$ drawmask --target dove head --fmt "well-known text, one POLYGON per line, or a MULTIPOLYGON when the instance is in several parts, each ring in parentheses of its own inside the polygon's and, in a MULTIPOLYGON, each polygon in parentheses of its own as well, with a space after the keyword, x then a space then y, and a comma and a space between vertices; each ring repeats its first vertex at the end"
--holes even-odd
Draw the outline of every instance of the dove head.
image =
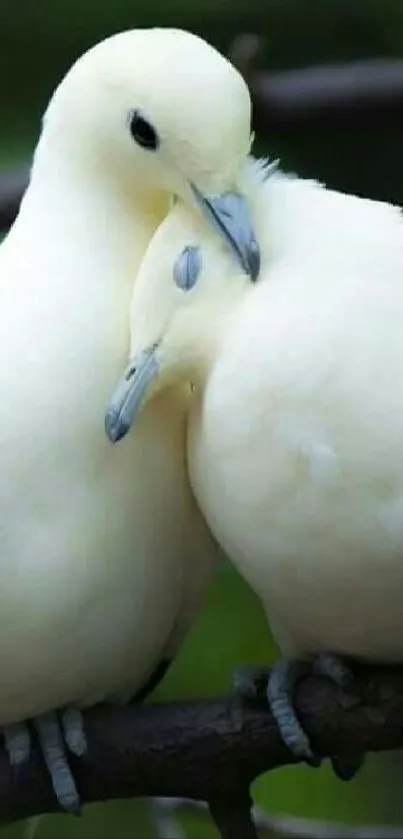
POLYGON ((252 231, 248 229, 247 210, 238 189, 238 176, 251 145, 251 103, 248 89, 240 74, 219 52, 197 36, 182 30, 156 28, 133 30, 114 35, 92 48, 75 63, 54 93, 45 115, 40 150, 55 158, 58 172, 66 165, 70 179, 76 173, 79 183, 106 183, 114 192, 122 195, 127 204, 163 192, 178 196, 198 209, 237 252, 240 260, 247 264, 251 274, 259 272, 258 250, 252 231), (228 193, 238 198, 231 209, 220 204, 222 195, 228 193))
POLYGON ((106 433, 112 442, 116 442, 126 435, 141 410, 156 393, 180 380, 198 384, 206 378, 218 355, 227 328, 244 296, 253 286, 248 276, 240 270, 223 242, 213 236, 202 222, 183 205, 178 203, 162 223, 152 238, 135 282, 131 308, 131 361, 110 399, 105 418, 106 433))

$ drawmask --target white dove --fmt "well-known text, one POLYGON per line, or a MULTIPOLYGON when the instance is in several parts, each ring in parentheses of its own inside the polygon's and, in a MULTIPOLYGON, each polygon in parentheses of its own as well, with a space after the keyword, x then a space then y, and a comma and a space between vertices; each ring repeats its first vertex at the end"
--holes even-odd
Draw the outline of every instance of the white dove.
POLYGON ((23 720, 33 719, 60 804, 72 811, 79 809, 78 793, 64 753, 63 734, 71 751, 82 756, 87 746, 78 708, 108 699, 124 701, 144 689, 175 651, 199 601, 216 546, 190 492, 185 463, 186 422, 190 389, 181 385, 166 393, 143 414, 140 431, 115 450, 104 435, 104 405, 127 357, 129 334, 128 311, 135 275, 147 243, 175 194, 193 205, 252 273, 256 271, 258 252, 242 195, 236 194, 238 173, 250 146, 250 97, 243 79, 224 57, 198 37, 184 31, 154 29, 123 32, 97 45, 77 61, 57 89, 46 112, 29 184, 16 222, 0 248, 0 332, 4 361, 0 364, 1 540, 0 591, 0 719, 13 766, 21 765, 29 756, 29 734, 23 720))
MULTIPOLYGON (((403 402, 398 384, 403 375, 403 218, 400 208, 325 189, 319 184, 262 168, 256 161, 246 168, 244 193, 250 196, 254 226, 261 249, 262 267, 258 283, 236 270, 232 257, 183 203, 175 207, 151 240, 132 298, 131 329, 132 372, 124 402, 112 405, 122 432, 175 381, 192 381, 196 390, 189 433, 188 453, 191 482, 200 506, 215 536, 261 599, 282 654, 290 658, 273 667, 266 692, 284 739, 294 753, 314 764, 319 763, 292 707, 294 682, 311 666, 348 688, 352 685, 348 664, 337 657, 377 663, 403 662, 403 402)), ((333 765, 340 777, 352 777, 362 760, 358 754, 346 762, 334 757, 333 765)))

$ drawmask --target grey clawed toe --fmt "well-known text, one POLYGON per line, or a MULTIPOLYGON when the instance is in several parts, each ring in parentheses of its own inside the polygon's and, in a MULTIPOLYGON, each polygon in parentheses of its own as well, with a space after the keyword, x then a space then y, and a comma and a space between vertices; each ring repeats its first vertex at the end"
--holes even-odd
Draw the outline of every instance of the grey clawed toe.
MULTIPOLYGON (((244 699, 255 700, 261 697, 264 684, 267 700, 283 741, 293 755, 314 767, 319 767, 323 761, 313 750, 308 736, 304 730, 296 714, 294 700, 297 683, 304 677, 312 673, 329 679, 348 694, 358 696, 359 693, 352 673, 347 664, 338 656, 328 653, 321 653, 311 661, 287 660, 279 660, 270 670, 261 668, 239 668, 234 675, 233 684, 236 692, 244 699)), ((364 762, 364 755, 354 754, 345 759, 335 755, 331 759, 332 767, 338 778, 345 781, 354 778, 364 762)))
MULTIPOLYGON (((47 712, 33 719, 32 726, 38 740, 42 754, 50 776, 55 795, 62 809, 70 813, 78 815, 81 811, 81 802, 74 778, 68 762, 67 751, 81 758, 87 753, 87 744, 81 712, 73 708, 69 708, 60 712, 60 716, 55 712, 47 712)), ((4 728, 5 747, 8 753, 10 764, 17 777, 22 768, 29 760, 31 752, 31 734, 27 723, 17 723, 4 728)))

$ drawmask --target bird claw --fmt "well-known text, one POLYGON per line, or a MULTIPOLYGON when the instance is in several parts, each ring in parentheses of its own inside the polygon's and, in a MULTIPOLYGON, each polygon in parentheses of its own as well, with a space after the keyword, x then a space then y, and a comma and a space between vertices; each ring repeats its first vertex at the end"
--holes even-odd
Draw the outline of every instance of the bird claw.
MULTIPOLYGON (((297 717, 294 706, 294 693, 299 680, 310 673, 328 678, 345 692, 358 695, 358 690, 351 670, 338 656, 328 653, 320 653, 313 661, 281 660, 270 669, 259 667, 238 668, 233 674, 233 686, 237 694, 247 700, 259 700, 265 695, 284 743, 295 756, 314 767, 319 767, 323 760, 314 753, 309 739, 297 717)), ((350 780, 355 777, 365 759, 363 755, 355 754, 345 758, 335 756, 331 758, 332 767, 337 777, 343 780, 350 780)))
POLYGON ((331 680, 337 686, 343 690, 350 693, 357 693, 358 691, 352 671, 344 661, 340 657, 330 653, 319 653, 312 662, 311 671, 313 674, 323 676, 331 680))
MULTIPOLYGON (((42 754, 50 776, 54 792, 60 807, 67 812, 79 815, 81 811, 81 802, 72 772, 68 763, 66 752, 66 746, 70 752, 79 757, 83 757, 87 750, 87 745, 81 712, 71 707, 61 712, 59 721, 57 712, 48 712, 33 719, 32 724, 38 739, 42 754)), ((17 772, 28 762, 31 752, 31 737, 27 723, 19 723, 8 726, 4 730, 5 743, 12 769, 17 772)))
POLYGON ((19 771, 29 760, 31 748, 29 728, 26 723, 15 723, 5 728, 4 733, 5 747, 8 754, 9 762, 13 772, 18 777, 19 771))
POLYGON ((262 701, 267 702, 266 691, 269 669, 263 666, 245 665, 247 666, 239 666, 232 672, 232 688, 235 694, 246 701, 255 702, 262 701))
POLYGON ((310 668, 309 663, 295 660, 281 660, 272 667, 267 684, 266 693, 268 702, 284 743, 294 755, 314 767, 319 767, 321 763, 321 758, 315 755, 311 747, 310 742, 295 713, 293 700, 296 686, 299 680, 308 674, 310 668))
POLYGON ((331 762, 334 773, 340 780, 345 781, 351 780, 356 776, 363 764, 365 759, 365 754, 356 754, 348 757, 348 759, 335 756, 331 758, 331 762))
POLYGON ((61 712, 61 723, 65 742, 70 752, 78 757, 82 757, 86 754, 88 747, 84 727, 83 718, 81 712, 75 708, 67 708, 61 712))

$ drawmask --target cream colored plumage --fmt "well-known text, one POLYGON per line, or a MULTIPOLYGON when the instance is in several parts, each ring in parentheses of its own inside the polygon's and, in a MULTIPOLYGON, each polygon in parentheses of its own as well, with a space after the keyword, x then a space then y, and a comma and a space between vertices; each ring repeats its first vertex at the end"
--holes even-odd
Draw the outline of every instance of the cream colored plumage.
MULTIPOLYGON (((250 142, 250 104, 247 88, 236 70, 204 41, 184 31, 156 30, 125 32, 98 45, 77 62, 56 91, 46 113, 29 185, 16 223, 0 248, 0 338, 3 351, 0 368, 1 548, 0 581, 0 725, 4 726, 66 706, 83 706, 105 699, 127 699, 140 689, 161 660, 173 656, 202 592, 216 547, 191 495, 185 465, 185 439, 189 389, 181 385, 164 394, 143 414, 138 431, 116 449, 108 442, 103 425, 105 405, 127 357, 129 335, 128 312, 136 271, 149 238, 167 210, 173 193, 193 201, 190 182, 202 195, 231 189, 250 142), (156 132, 157 148, 140 148, 133 135, 133 109, 147 119, 146 141, 156 132)), ((71 781, 60 795, 66 808, 77 806, 71 781)))
POLYGON ((246 175, 263 268, 256 284, 235 272, 229 256, 207 236, 185 207, 176 208, 152 239, 132 299, 132 352, 157 341, 155 357, 160 372, 150 385, 149 397, 177 378, 189 378, 199 385, 189 435, 189 470, 196 497, 216 537, 262 600, 282 654, 308 658, 327 652, 375 662, 403 661, 403 401, 399 384, 403 374, 403 218, 399 208, 324 189, 320 184, 274 173, 263 182, 253 165, 246 175), (203 268, 193 288, 185 295, 174 286, 173 267, 178 254, 188 245, 200 246, 203 268), (155 320, 144 323, 144 312, 155 300, 155 320))

